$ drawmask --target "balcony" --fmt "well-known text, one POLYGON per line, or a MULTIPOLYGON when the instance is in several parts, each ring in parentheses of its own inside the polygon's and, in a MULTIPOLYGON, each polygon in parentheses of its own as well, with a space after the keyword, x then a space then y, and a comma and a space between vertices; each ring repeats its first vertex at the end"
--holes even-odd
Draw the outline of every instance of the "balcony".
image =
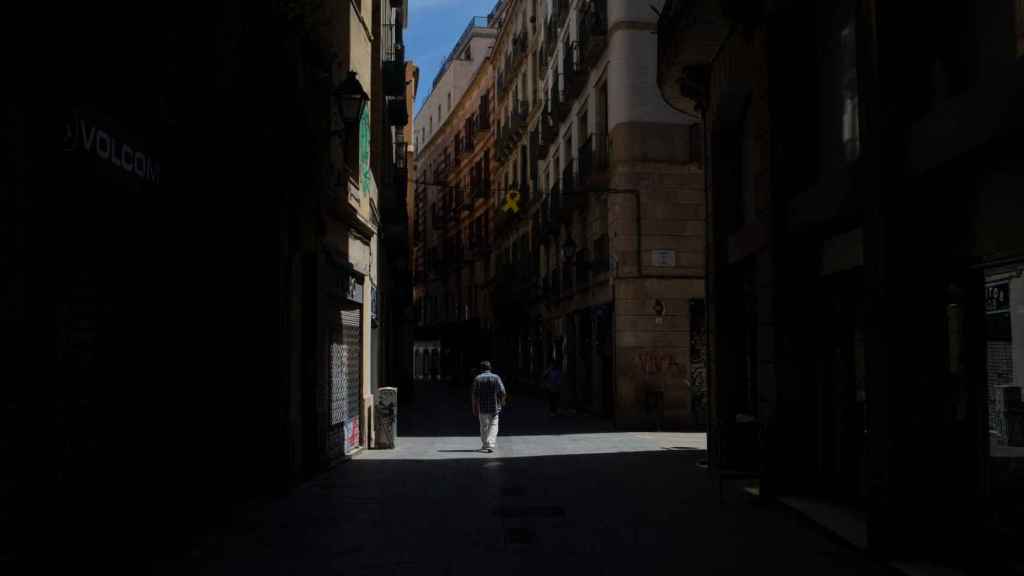
POLYGON ((574 210, 581 206, 575 187, 575 180, 573 170, 573 164, 570 160, 564 167, 561 178, 561 194, 562 198, 560 208, 558 213, 560 218, 564 221, 570 220, 574 210))
POLYGON ((462 269, 467 261, 467 252, 464 245, 458 236, 451 246, 451 258, 449 259, 449 270, 455 270, 462 269))
POLYGON ((556 29, 560 29, 565 23, 569 15, 571 3, 571 0, 553 0, 553 17, 556 23, 556 29))
POLYGON ((547 104, 547 110, 552 120, 553 127, 557 130, 558 126, 564 118, 563 109, 561 102, 560 93, 557 82, 556 82, 550 87, 547 104))
POLYGON ((576 253, 575 260, 575 284, 577 289, 581 289, 590 284, 590 275, 591 263, 586 260, 585 253, 582 249, 576 253))
POLYGON ((496 132, 496 136, 494 145, 495 159, 500 162, 504 160, 506 156, 506 146, 508 139, 508 129, 503 125, 500 124, 496 132))
POLYGON ((577 186, 578 191, 585 194, 601 189, 607 186, 609 182, 609 143, 606 135, 601 133, 596 133, 589 135, 586 141, 578 150, 578 159, 579 170, 577 186))
POLYGON ((518 140, 523 134, 527 127, 529 110, 527 100, 516 100, 514 104, 512 112, 512 120, 511 124, 512 130, 512 137, 514 141, 518 140))
POLYGON ((581 8, 577 21, 577 32, 581 53, 581 61, 583 69, 590 70, 601 56, 606 45, 607 35, 607 0, 589 0, 581 8))
POLYGON ((485 199, 487 194, 483 179, 477 176, 471 176, 470 183, 470 197, 472 200, 485 199))
POLYGON ((491 252, 493 247, 489 238, 481 237, 472 240, 470 244, 470 253, 475 259, 486 258, 491 252))
POLYGON ((538 142, 538 151, 540 156, 546 155, 551 146, 555 141, 557 137, 557 130, 552 117, 547 111, 542 113, 540 124, 540 132, 538 142))
POLYGON ((394 127, 403 127, 407 125, 409 121, 409 115, 405 99, 392 98, 388 99, 386 112, 387 124, 394 127))
POLYGON ((504 198, 498 202, 496 209, 495 207, 494 230, 496 235, 502 235, 510 229, 514 224, 520 220, 521 216, 521 212, 514 212, 511 210, 504 210, 504 198))
POLYGON ((580 44, 576 42, 566 43, 563 48, 563 75, 565 98, 570 104, 581 94, 589 77, 589 72, 582 67, 580 44))
POLYGON ((556 185, 550 191, 545 200, 542 221, 542 228, 547 236, 557 236, 560 228, 559 218, 562 202, 562 197, 558 186, 556 185))
POLYGON ((551 57, 556 53, 558 36, 558 22, 556 18, 548 18, 544 28, 543 37, 544 50, 541 69, 546 68, 551 57))
POLYGON ((482 135, 490 131, 491 128, 490 115, 486 110, 480 110, 474 118, 474 130, 482 135))
POLYGON ((610 243, 608 234, 604 234, 594 240, 594 256, 591 261, 590 269, 595 278, 606 274, 611 271, 610 243))
POLYGON ((526 60, 528 53, 528 34, 525 28, 512 38, 512 52, 510 60, 510 66, 511 74, 514 75, 526 60))
POLYGON ((445 230, 450 224, 452 219, 450 210, 445 209, 445 207, 439 204, 435 204, 432 209, 432 224, 435 230, 445 230))
POLYGON ((404 57, 404 48, 399 46, 389 52, 388 57, 382 64, 383 88, 385 97, 386 96, 404 99, 406 95, 406 86, 405 71, 406 65, 404 57))
POLYGON ((726 15, 725 5, 730 4, 727 0, 666 0, 658 19, 658 61, 657 80, 660 91, 672 106, 682 111, 697 115, 705 106, 704 87, 707 67, 727 37, 731 24, 726 15))
POLYGON ((520 184, 519 189, 520 197, 518 205, 520 213, 525 214, 529 205, 531 198, 531 193, 529 184, 525 181, 520 184))

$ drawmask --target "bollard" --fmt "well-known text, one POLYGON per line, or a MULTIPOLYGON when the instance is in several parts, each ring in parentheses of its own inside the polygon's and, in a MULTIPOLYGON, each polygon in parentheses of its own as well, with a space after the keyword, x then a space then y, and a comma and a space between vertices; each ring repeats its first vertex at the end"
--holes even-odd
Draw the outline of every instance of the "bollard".
POLYGON ((396 448, 397 414, 397 387, 384 387, 377 390, 375 427, 377 448, 386 449, 396 448))

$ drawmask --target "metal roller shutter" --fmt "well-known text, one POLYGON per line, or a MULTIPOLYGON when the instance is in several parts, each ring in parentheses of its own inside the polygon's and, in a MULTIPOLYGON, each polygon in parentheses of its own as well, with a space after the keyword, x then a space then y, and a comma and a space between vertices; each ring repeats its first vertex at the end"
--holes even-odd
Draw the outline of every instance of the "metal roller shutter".
POLYGON ((331 346, 331 413, 329 437, 330 450, 332 454, 342 450, 347 454, 360 446, 359 427, 360 376, 362 355, 361 346, 361 309, 351 310, 339 310, 333 332, 331 346))

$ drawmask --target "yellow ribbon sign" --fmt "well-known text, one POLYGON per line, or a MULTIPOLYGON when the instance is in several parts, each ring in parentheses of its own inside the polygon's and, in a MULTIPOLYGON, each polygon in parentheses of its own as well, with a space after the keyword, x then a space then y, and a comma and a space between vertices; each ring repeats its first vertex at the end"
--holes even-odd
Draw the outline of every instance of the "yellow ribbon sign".
POLYGON ((508 212, 510 211, 514 213, 519 211, 519 207, 518 204, 520 200, 520 193, 517 191, 511 191, 506 195, 506 199, 502 207, 502 211, 508 212))

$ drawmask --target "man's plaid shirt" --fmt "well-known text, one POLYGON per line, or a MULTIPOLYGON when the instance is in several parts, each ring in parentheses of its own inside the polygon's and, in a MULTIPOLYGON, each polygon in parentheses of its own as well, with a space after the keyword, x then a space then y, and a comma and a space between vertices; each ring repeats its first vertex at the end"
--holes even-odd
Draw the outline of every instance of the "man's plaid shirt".
POLYGON ((486 371, 479 374, 474 380, 472 388, 473 396, 479 403, 479 412, 486 414, 496 414, 500 412, 500 403, 499 396, 503 397, 505 394, 505 388, 501 379, 499 376, 489 371, 486 371))

